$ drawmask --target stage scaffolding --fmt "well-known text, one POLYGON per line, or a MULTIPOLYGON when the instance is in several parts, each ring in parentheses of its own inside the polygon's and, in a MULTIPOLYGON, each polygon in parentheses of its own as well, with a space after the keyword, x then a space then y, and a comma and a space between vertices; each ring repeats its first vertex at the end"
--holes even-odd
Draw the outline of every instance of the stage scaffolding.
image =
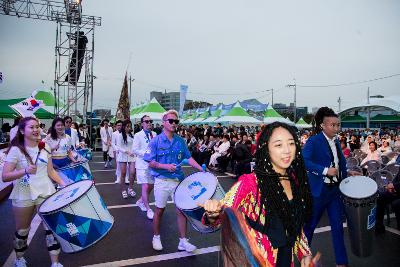
POLYGON ((53 21, 57 23, 55 55, 54 93, 58 103, 63 103, 55 107, 55 113, 61 116, 67 115, 72 116, 75 120, 79 115, 86 124, 87 111, 92 112, 93 104, 93 80, 94 42, 95 26, 101 26, 101 17, 83 15, 80 0, 67 0, 63 1, 49 0, 0 0, 0 14, 41 20, 53 21), (87 43, 84 47, 82 42, 87 42, 87 43))

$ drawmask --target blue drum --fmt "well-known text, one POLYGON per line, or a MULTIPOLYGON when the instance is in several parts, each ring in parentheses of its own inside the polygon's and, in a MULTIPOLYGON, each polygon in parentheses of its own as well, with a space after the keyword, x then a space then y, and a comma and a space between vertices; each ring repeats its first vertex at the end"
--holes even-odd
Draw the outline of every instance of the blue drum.
POLYGON ((44 201, 39 208, 38 213, 60 243, 63 252, 68 253, 78 252, 93 245, 100 240, 109 232, 113 225, 114 219, 109 212, 104 202, 95 187, 93 181, 85 180, 70 185, 60 190, 44 201))
POLYGON ((56 169, 62 180, 68 184, 74 183, 83 180, 93 180, 93 177, 91 173, 89 165, 87 161, 81 161, 83 162, 74 163, 58 169, 56 169))
POLYGON ((79 155, 88 160, 92 160, 92 151, 90 149, 86 148, 78 148, 80 149, 76 149, 76 151, 79 155))
POLYGON ((189 176, 182 181, 180 183, 177 187, 174 194, 174 201, 177 208, 181 210, 193 227, 196 230, 202 233, 211 233, 219 230, 219 227, 205 226, 202 222, 202 217, 205 211, 204 208, 198 206, 199 203, 202 204, 207 200, 211 199, 220 200, 224 198, 225 192, 214 175, 209 172, 198 172, 189 176))

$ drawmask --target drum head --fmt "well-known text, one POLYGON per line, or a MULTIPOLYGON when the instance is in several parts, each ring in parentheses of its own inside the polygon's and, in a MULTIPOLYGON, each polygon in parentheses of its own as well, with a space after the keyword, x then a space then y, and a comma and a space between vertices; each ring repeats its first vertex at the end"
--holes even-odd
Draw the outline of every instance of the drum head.
POLYGON ((369 197, 373 195, 377 192, 378 186, 377 188, 377 184, 375 181, 368 177, 362 176, 353 176, 345 179, 341 182, 339 186, 340 190, 344 195, 348 197, 357 199, 361 199, 369 197))
POLYGON ((46 213, 58 210, 75 201, 89 190, 93 186, 93 181, 89 180, 83 180, 78 182, 77 182, 67 186, 57 192, 44 201, 41 205, 39 209, 39 213, 46 213))
POLYGON ((176 189, 174 196, 174 201, 176 206, 180 209, 184 210, 198 208, 197 204, 203 204, 207 200, 211 199, 215 192, 217 185, 218 181, 216 177, 212 173, 206 172, 198 172, 191 175, 186 178, 180 183, 176 189))

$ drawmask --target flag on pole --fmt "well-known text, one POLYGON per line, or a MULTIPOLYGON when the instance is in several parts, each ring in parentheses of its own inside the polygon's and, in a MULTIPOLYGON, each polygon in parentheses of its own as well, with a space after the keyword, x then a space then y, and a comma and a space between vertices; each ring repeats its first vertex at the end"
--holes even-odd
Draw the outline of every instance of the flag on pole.
POLYGON ((116 118, 118 120, 126 120, 130 118, 129 111, 129 102, 128 87, 127 74, 126 72, 121 92, 119 102, 117 107, 116 118))
POLYGON ((187 92, 188 90, 188 86, 186 85, 180 85, 180 105, 179 114, 182 115, 183 113, 184 106, 186 99, 187 92))
POLYGON ((45 106, 45 105, 42 100, 38 100, 34 98, 34 95, 36 95, 36 91, 34 91, 30 97, 20 102, 9 106, 23 117, 28 117, 30 116, 35 117, 34 114, 37 110, 45 106))

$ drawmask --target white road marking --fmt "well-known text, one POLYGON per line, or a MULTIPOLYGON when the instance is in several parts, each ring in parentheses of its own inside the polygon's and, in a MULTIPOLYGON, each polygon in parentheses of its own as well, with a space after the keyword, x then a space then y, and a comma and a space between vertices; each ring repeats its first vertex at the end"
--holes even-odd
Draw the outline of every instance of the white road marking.
POLYGON ((110 267, 127 266, 143 264, 147 263, 156 262, 181 258, 204 254, 212 253, 220 251, 220 246, 214 246, 212 247, 203 248, 195 250, 193 253, 184 252, 180 252, 158 255, 145 257, 118 261, 102 263, 91 265, 83 266, 86 267, 110 267))

